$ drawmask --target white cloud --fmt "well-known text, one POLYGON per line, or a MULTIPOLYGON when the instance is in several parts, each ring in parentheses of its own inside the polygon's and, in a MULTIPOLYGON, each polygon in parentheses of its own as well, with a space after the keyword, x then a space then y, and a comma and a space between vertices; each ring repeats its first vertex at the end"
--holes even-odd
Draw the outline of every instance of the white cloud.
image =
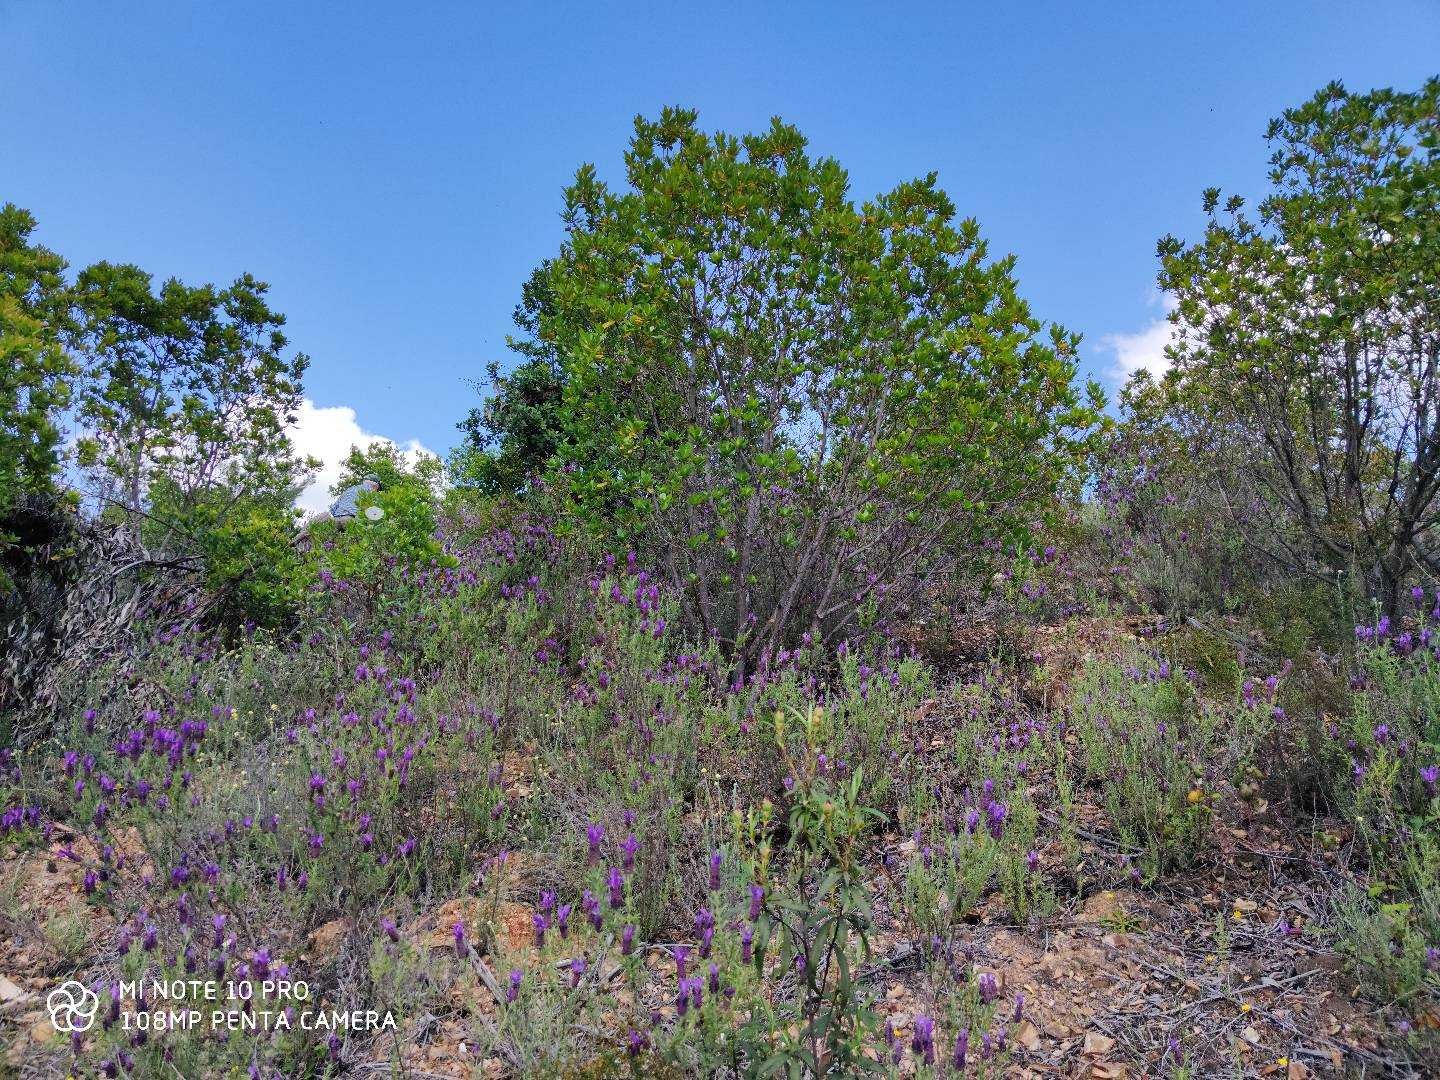
POLYGON ((1158 378, 1168 369, 1169 363, 1164 351, 1173 339, 1173 329, 1167 317, 1178 306, 1175 297, 1157 292, 1152 299, 1152 306, 1158 306, 1163 314, 1139 330, 1131 333, 1115 333, 1102 336, 1099 341, 1100 348, 1114 354, 1115 360, 1108 373, 1115 382, 1123 385, 1136 371, 1145 370, 1158 378))
MULTIPOLYGON (((377 444, 399 445, 387 437, 366 431, 360 426, 355 409, 348 406, 318 407, 308 397, 301 402, 296 424, 288 430, 296 452, 302 456, 313 456, 321 461, 322 465, 309 486, 297 498, 296 505, 310 515, 327 509, 331 501, 330 489, 339 478, 343 461, 352 447, 368 448, 377 444)), ((412 465, 423 456, 436 456, 417 440, 412 439, 401 446, 403 458, 412 465)))

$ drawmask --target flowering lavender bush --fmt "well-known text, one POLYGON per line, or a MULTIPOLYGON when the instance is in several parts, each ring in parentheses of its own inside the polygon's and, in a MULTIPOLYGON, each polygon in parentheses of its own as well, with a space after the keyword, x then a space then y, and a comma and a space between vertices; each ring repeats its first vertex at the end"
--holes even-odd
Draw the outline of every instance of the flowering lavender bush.
POLYGON ((1121 840, 1140 852, 1140 868, 1147 878, 1195 860, 1209 836, 1216 801, 1231 792, 1283 711, 1275 704, 1280 677, 1247 683, 1232 701, 1218 701, 1197 694, 1194 673, 1171 668, 1168 661, 1137 652, 1124 662, 1090 662, 1074 685, 1066 723, 1079 742, 1079 766, 1092 781, 1100 783, 1105 806, 1121 840))
MULTIPOLYGON (((781 123, 744 138, 702 131, 692 111, 668 108, 657 119, 637 119, 623 189, 602 183, 587 164, 566 191, 566 242, 531 280, 521 319, 526 351, 555 364, 560 400, 546 429, 551 474, 567 488, 572 522, 642 545, 684 599, 687 625, 703 638, 717 638, 740 673, 810 632, 829 647, 914 604, 945 568, 986 563, 989 538, 1019 534, 1048 513, 1054 490, 1083 455, 1087 431, 1097 421, 1098 387, 1075 386, 1075 338, 1034 318, 1016 293, 1009 259, 992 261, 973 221, 956 221, 954 205, 929 176, 859 206, 851 200, 846 173, 831 161, 810 157, 802 133, 781 123)), ((524 411, 525 380, 502 412, 524 411)))
MULTIPOLYGON (((142 685, 156 704, 136 715, 124 699, 98 697, 29 772, 5 758, 6 837, 34 844, 55 818, 72 823, 100 855, 85 873, 85 902, 114 920, 123 973, 138 980, 178 972, 301 971, 321 990, 414 1011, 440 987, 503 999, 505 1020, 474 1041, 524 1070, 614 1048, 582 1034, 608 1026, 612 980, 627 983, 637 1001, 626 1059, 670 1063, 691 1073, 740 1072, 776 1054, 854 1061, 874 1033, 853 980, 836 990, 836 972, 861 960, 866 923, 856 847, 874 819, 861 799, 894 800, 887 776, 901 722, 930 688, 928 671, 891 643, 824 654, 817 642, 763 657, 743 680, 731 680, 713 642, 695 648, 676 637, 676 595, 629 555, 587 558, 538 520, 518 518, 496 531, 445 521, 446 558, 431 566, 389 561, 352 570, 363 582, 323 572, 308 596, 304 622, 287 634, 252 628, 229 640, 194 624, 159 622, 145 646, 92 676, 93 686, 142 685), (690 930, 676 947, 672 1009, 657 1020, 637 1007, 651 982, 642 962, 679 927, 690 930), (449 960, 415 938, 429 896, 465 897, 464 917, 443 929, 449 960), (315 956, 307 935, 339 923, 347 936, 338 954, 315 956), (764 986, 800 956, 795 992, 776 999, 764 986), (793 845, 776 861, 769 846, 784 821, 793 845), (512 934, 517 910, 532 912, 523 945, 512 934), (806 717, 778 734, 770 716, 806 717), (831 870, 851 876, 839 900, 831 870)), ((348 1043, 287 1037, 209 1040, 175 1032, 143 1046, 108 1031, 85 1046, 103 1072, 143 1073, 167 1055, 197 1073, 251 1066, 317 1073, 346 1061, 348 1043)))
POLYGON ((1338 899, 1333 914, 1345 951, 1367 982, 1395 1000, 1408 1001, 1440 991, 1440 661, 1432 628, 1440 612, 1440 601, 1417 587, 1400 619, 1381 618, 1356 628, 1357 650, 1347 716, 1327 722, 1325 751, 1330 768, 1330 794, 1352 824, 1372 873, 1383 883, 1366 888, 1353 881, 1338 899))

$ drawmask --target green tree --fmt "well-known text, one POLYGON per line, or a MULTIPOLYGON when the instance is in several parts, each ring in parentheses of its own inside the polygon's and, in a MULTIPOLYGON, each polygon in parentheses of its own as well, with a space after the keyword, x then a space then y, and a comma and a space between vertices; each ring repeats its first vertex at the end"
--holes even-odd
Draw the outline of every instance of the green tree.
POLYGON ((1430 80, 1419 91, 1352 94, 1336 82, 1270 124, 1272 190, 1251 217, 1242 199, 1210 189, 1203 198, 1209 220, 1203 240, 1190 246, 1171 236, 1160 241, 1161 285, 1178 296, 1174 366, 1166 381, 1171 418, 1198 462, 1219 453, 1238 466, 1217 479, 1226 486, 1225 504, 1257 548, 1292 569, 1328 576, 1347 572, 1374 587, 1393 612, 1404 581, 1419 568, 1440 574, 1434 534, 1440 488, 1440 80, 1430 80))
POLYGON ((930 174, 858 206, 850 197, 847 173, 833 160, 809 156, 801 133, 777 120, 761 135, 703 134, 693 111, 667 109, 656 122, 638 118, 626 158, 627 188, 612 191, 587 164, 564 194, 568 240, 541 273, 545 302, 538 307, 533 342, 553 352, 562 373, 561 440, 553 458, 579 516, 607 536, 647 544, 688 598, 697 627, 736 650, 741 667, 809 630, 826 639, 853 631, 858 615, 905 601, 939 570, 975 559, 990 541, 1022 538, 1065 478, 1095 413, 1073 386, 1076 337, 1036 320, 1016 291, 1012 257, 991 261, 974 220, 957 221, 954 206, 930 174))
POLYGON ((318 521, 309 528, 312 550, 321 564, 335 577, 378 587, 387 567, 398 567, 405 571, 448 562, 439 538, 438 491, 444 476, 441 460, 428 454, 409 461, 393 444, 380 443, 364 449, 353 448, 344 463, 340 477, 333 489, 335 495, 367 478, 378 482, 379 489, 359 497, 360 512, 352 522, 318 521), (379 510, 373 520, 365 511, 379 510))
POLYGON ((246 274, 223 290, 210 285, 191 287, 171 278, 155 291, 151 277, 135 266, 99 262, 80 273, 74 292, 79 321, 77 339, 87 361, 77 409, 86 433, 80 444, 80 462, 91 469, 102 497, 122 512, 133 535, 140 537, 144 521, 164 540, 186 535, 192 510, 213 523, 218 505, 290 496, 299 486, 305 463, 296 458, 285 430, 296 418, 307 359, 302 353, 287 354, 282 317, 266 304, 267 285, 246 274), (151 488, 164 484, 164 504, 147 507, 151 488))
POLYGON ((51 490, 58 468, 61 437, 57 417, 69 400, 72 365, 64 345, 66 322, 64 272, 67 266, 60 256, 30 241, 36 222, 28 211, 7 203, 0 210, 0 519, 21 495, 51 490))
POLYGON ((560 443, 561 432, 560 408, 563 398, 565 372, 556 349, 539 334, 541 319, 553 310, 549 289, 549 263, 536 269, 523 287, 521 300, 512 317, 521 335, 507 338, 509 346, 527 359, 505 375, 493 363, 486 372, 492 389, 489 398, 457 425, 466 436, 452 463, 455 483, 492 495, 515 495, 525 490, 533 478, 541 474, 560 443))
POLYGON ((162 530, 164 539, 191 559, 201 573, 222 617, 246 619, 267 627, 281 624, 294 615, 302 603, 305 588, 313 579, 301 549, 294 505, 295 489, 240 492, 213 485, 198 491, 183 492, 166 476, 154 478, 147 493, 150 520, 165 524, 146 530, 152 535, 162 530))

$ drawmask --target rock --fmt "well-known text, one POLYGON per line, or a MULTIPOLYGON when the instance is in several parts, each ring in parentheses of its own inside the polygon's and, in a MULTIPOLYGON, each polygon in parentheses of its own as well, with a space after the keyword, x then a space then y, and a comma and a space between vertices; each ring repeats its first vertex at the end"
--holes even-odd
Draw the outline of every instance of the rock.
POLYGON ((34 998, 34 995, 24 990, 4 976, 0 974, 0 1007, 6 1008, 23 1004, 34 998))
POLYGON ((328 964, 338 956, 345 939, 353 932, 353 921, 349 917, 332 919, 313 931, 307 940, 307 953, 310 960, 318 964, 328 964))
POLYGON ((1025 1019, 1014 1032, 1014 1041, 1028 1051, 1033 1052, 1038 1049, 1040 1041, 1039 1034, 1034 1024, 1025 1019))
POLYGON ((530 905, 509 902, 501 904, 497 918, 496 936, 506 950, 513 952, 533 949, 534 933, 533 917, 535 911, 530 905))
POLYGON ((1082 1053, 1088 1056, 1099 1056, 1107 1053, 1115 1046, 1115 1040, 1096 1031, 1086 1031, 1082 1053))

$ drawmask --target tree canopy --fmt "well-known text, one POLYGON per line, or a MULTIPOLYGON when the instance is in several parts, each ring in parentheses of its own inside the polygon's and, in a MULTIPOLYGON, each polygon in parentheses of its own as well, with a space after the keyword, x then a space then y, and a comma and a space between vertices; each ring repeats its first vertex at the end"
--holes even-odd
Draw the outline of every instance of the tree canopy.
POLYGON ((1161 283, 1178 297, 1174 367, 1167 381, 1176 419, 1192 435, 1191 447, 1243 446, 1227 505, 1249 524, 1253 541, 1294 569, 1351 572, 1374 584, 1392 607, 1405 577, 1419 567, 1440 572, 1434 537, 1440 491, 1440 79, 1416 91, 1353 94, 1334 83, 1270 124, 1272 191, 1252 217, 1241 199, 1210 189, 1203 198, 1209 220, 1203 240, 1188 246, 1172 236, 1161 241, 1161 283))
POLYGON ((58 468, 61 437, 57 416, 69 399, 71 363, 63 342, 66 328, 64 259, 30 240, 36 223, 31 213, 7 202, 0 210, 0 414, 5 420, 0 426, 0 516, 20 494, 50 489, 58 468))
POLYGON ((803 632, 840 633, 867 604, 888 603, 944 564, 973 558, 989 542, 1018 539, 1054 495, 1095 412, 1074 385, 1076 337, 1036 319, 1018 293, 1011 257, 991 260, 974 219, 960 219, 932 173, 862 204, 852 200, 847 173, 832 159, 812 157, 800 132, 777 120, 763 133, 741 137, 701 131, 693 111, 667 108, 657 120, 638 119, 625 157, 627 186, 614 191, 586 164, 564 194, 567 241, 539 273, 531 343, 555 361, 563 383, 553 463, 580 515, 607 535, 650 543, 693 601, 693 616, 705 632, 755 655, 803 632))

